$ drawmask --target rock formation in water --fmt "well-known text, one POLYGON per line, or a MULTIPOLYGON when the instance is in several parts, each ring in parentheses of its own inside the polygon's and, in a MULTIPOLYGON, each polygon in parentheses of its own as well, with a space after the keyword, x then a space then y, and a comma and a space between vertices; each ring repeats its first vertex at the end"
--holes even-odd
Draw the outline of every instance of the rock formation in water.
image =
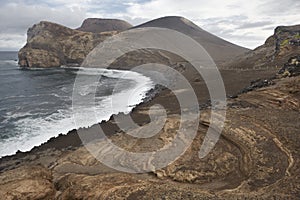
POLYGON ((20 50, 18 55, 19 59, 19 65, 22 67, 37 68, 58 67, 62 65, 79 65, 93 48, 108 37, 113 35, 117 33, 116 31, 97 33, 86 32, 75 30, 50 22, 43 21, 39 23, 28 29, 27 36, 27 42, 25 46, 20 50))

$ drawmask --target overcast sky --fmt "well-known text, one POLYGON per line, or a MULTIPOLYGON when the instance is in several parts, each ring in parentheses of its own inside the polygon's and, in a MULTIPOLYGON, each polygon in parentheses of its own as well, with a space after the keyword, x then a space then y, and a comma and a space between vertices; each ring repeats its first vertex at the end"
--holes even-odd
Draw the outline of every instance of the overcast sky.
POLYGON ((289 25, 300 24, 300 0, 97 0, 41 0, 37 1, 33 0, 1 0, 0 3, 0 50, 18 50, 26 43, 26 32, 29 27, 42 20, 50 21, 62 24, 72 28, 78 28, 84 19, 89 17, 110 18, 116 18, 123 19, 134 25, 156 18, 173 15, 186 17, 204 29, 222 38, 242 46, 250 48, 254 48, 264 43, 265 39, 269 36, 273 34, 273 29, 279 25, 289 25))

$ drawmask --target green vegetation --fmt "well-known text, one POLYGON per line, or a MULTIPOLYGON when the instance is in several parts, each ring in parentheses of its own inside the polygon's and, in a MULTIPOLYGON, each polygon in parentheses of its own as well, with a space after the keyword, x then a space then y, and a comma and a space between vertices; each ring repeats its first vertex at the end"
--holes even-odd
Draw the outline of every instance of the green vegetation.
POLYGON ((281 46, 285 46, 289 43, 289 39, 285 39, 287 40, 282 41, 281 46))
POLYGON ((290 40, 290 39, 293 40, 291 39, 296 39, 296 40, 300 39, 300 32, 296 33, 293 37, 294 38, 287 39, 283 40, 280 45, 281 46, 283 47, 289 44, 290 40))

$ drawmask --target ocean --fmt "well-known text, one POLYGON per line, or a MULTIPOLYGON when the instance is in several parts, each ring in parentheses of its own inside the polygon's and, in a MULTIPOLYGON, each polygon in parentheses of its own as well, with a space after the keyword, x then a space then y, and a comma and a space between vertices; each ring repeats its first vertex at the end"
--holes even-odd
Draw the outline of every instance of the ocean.
POLYGON ((65 67, 48 69, 19 69, 17 62, 17 52, 0 52, 0 153, 0 157, 13 154, 17 151, 28 151, 33 148, 60 134, 66 134, 68 131, 82 127, 88 127, 104 120, 108 120, 112 114, 116 114, 120 112, 129 113, 133 107, 141 102, 149 90, 154 87, 150 79, 138 73, 114 70, 86 69, 65 67), (75 79, 80 74, 82 83, 78 83, 81 87, 77 90, 78 95, 88 95, 96 89, 95 100, 95 108, 88 105, 80 107, 80 111, 84 116, 78 124, 74 120, 74 115, 72 105, 73 90, 75 79), (91 84, 86 84, 83 80, 90 80, 89 77, 93 76, 101 74, 101 81, 91 84))

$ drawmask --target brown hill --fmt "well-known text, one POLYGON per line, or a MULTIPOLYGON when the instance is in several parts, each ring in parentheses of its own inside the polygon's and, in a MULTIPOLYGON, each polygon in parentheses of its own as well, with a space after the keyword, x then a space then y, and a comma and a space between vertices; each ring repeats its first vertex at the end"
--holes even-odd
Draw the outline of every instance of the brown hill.
POLYGON ((238 46, 220 38, 202 29, 196 25, 192 22, 185 18, 176 16, 167 16, 169 17, 164 17, 150 21, 133 28, 150 27, 156 27, 167 28, 175 30, 185 34, 191 37, 202 45, 214 60, 217 64, 221 64, 225 61, 249 51, 249 49, 242 47, 238 46))
POLYGON ((77 28, 77 30, 88 32, 99 33, 99 32, 116 31, 123 31, 128 29, 132 27, 132 25, 125 21, 116 19, 107 19, 91 18, 87 18, 89 19, 85 19, 82 24, 81 27, 77 28))
POLYGON ((230 61, 223 65, 224 68, 243 69, 255 69, 276 68, 276 67, 280 68, 292 57, 294 57, 300 54, 300 25, 295 25, 293 26, 280 26, 275 29, 274 34, 267 39, 265 43, 252 51, 250 51, 244 55, 242 55, 237 58, 230 61))

